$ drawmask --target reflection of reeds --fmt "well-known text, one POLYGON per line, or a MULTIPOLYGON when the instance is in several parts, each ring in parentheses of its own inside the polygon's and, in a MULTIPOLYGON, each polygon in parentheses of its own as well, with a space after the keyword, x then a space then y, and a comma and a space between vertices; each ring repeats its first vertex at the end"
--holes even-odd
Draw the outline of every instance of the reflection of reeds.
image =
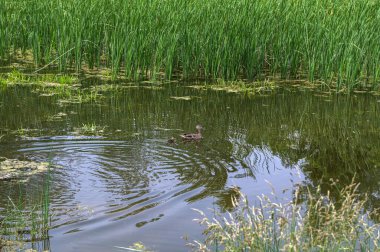
POLYGON ((367 199, 359 197, 357 184, 353 183, 340 190, 341 201, 334 201, 330 194, 323 195, 319 187, 315 193, 308 192, 306 204, 296 204, 299 200, 299 191, 295 191, 295 199, 285 204, 273 202, 270 198, 264 195, 259 198, 260 202, 259 206, 249 206, 246 198, 242 197, 242 204, 238 205, 237 210, 225 217, 218 214, 216 218, 208 219, 203 212, 199 211, 203 217, 197 221, 205 226, 206 239, 204 243, 196 241, 190 245, 199 251, 213 251, 211 247, 216 247, 216 251, 222 250, 229 251, 356 251, 378 251, 380 247, 380 225, 372 223, 369 219, 370 213, 363 213, 363 207, 367 199))
POLYGON ((84 67, 110 66, 112 75, 118 74, 122 69, 126 76, 134 78, 143 75, 153 78, 164 75, 168 77, 180 74, 185 77, 198 77, 234 79, 242 75, 251 78, 264 75, 274 75, 279 74, 283 77, 300 77, 300 73, 304 73, 303 78, 313 79, 322 79, 326 82, 347 83, 352 87, 360 81, 376 84, 380 71, 378 61, 380 50, 378 40, 380 25, 378 17, 379 2, 363 0, 352 1, 342 0, 311 1, 265 0, 252 1, 244 0, 175 1, 143 0, 122 1, 116 0, 111 3, 105 0, 88 1, 62 0, 53 2, 48 0, 17 1, 0 0, 0 57, 5 60, 11 55, 27 58, 40 65, 58 66, 62 70, 71 66, 78 70, 84 67))

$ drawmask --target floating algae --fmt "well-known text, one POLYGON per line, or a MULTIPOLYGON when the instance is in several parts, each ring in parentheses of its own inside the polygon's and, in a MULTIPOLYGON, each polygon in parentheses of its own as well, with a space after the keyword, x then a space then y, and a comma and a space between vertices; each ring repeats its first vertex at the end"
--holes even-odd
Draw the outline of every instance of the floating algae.
POLYGON ((190 96, 172 96, 169 98, 176 100, 183 100, 188 101, 192 99, 192 97, 190 96))
POLYGON ((0 180, 7 180, 19 178, 27 178, 32 175, 43 172, 47 170, 49 166, 49 163, 45 162, 23 161, 22 161, 15 159, 8 159, 1 157, 0 158, 0 180))

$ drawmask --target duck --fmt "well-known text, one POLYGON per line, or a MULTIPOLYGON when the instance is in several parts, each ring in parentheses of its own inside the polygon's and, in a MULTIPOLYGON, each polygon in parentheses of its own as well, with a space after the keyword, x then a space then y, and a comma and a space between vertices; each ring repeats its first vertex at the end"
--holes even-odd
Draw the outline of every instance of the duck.
POLYGON ((172 144, 170 145, 176 144, 176 139, 173 137, 171 137, 171 138, 167 140, 167 144, 172 144))
POLYGON ((203 127, 200 125, 196 125, 196 128, 198 132, 196 133, 186 133, 179 136, 184 140, 198 140, 202 139, 201 129, 202 131, 203 127))

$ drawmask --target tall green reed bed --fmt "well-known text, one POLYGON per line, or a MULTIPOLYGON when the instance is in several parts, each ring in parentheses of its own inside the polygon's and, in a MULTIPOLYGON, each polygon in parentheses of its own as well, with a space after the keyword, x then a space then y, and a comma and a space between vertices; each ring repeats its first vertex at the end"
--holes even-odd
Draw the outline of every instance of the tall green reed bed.
POLYGON ((292 200, 280 203, 264 195, 260 196, 257 204, 250 206, 244 195, 235 212, 231 213, 227 217, 217 214, 215 218, 210 219, 201 211, 202 218, 197 220, 204 225, 206 238, 204 242, 195 241, 189 245, 198 251, 307 251, 380 251, 380 225, 371 222, 369 218, 380 213, 373 210, 368 212, 364 211, 367 198, 358 194, 358 185, 353 183, 339 190, 339 199, 334 198, 330 193, 323 194, 318 186, 316 190, 309 187, 305 187, 295 191, 292 200))
POLYGON ((245 78, 251 79, 268 76, 287 78, 303 78, 311 81, 320 80, 328 84, 334 83, 338 86, 354 87, 360 84, 372 86, 377 85, 380 75, 380 2, 373 0, 233 0, 95 0, 91 1, 69 0, 0 0, 0 58, 7 60, 16 54, 32 52, 36 66, 41 66, 49 63, 56 64, 61 71, 73 66, 78 70, 85 66, 90 68, 103 66, 111 68, 115 77, 122 71, 127 78, 155 78, 159 75, 166 78, 177 77, 186 78, 230 79, 245 78))

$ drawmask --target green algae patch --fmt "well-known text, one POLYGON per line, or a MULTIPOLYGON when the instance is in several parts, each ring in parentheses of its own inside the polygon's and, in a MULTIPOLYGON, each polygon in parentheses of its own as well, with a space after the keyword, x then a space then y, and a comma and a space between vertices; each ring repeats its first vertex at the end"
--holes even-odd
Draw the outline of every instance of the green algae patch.
POLYGON ((218 80, 215 84, 207 85, 206 84, 205 88, 216 91, 223 91, 229 93, 235 93, 255 95, 257 94, 259 95, 270 92, 275 91, 279 86, 275 83, 277 82, 265 80, 265 81, 250 82, 240 81, 228 81, 218 80))
POLYGON ((14 68, 9 72, 0 74, 0 85, 36 85, 48 87, 56 87, 66 85, 73 85, 79 83, 79 79, 76 75, 62 74, 36 74, 24 73, 18 69, 14 68))
POLYGON ((9 159, 1 157, 0 160, 0 181, 3 180, 8 180, 20 178, 25 178, 27 179, 32 175, 47 171, 49 167, 49 163, 45 162, 26 161, 22 161, 15 159, 9 159))

